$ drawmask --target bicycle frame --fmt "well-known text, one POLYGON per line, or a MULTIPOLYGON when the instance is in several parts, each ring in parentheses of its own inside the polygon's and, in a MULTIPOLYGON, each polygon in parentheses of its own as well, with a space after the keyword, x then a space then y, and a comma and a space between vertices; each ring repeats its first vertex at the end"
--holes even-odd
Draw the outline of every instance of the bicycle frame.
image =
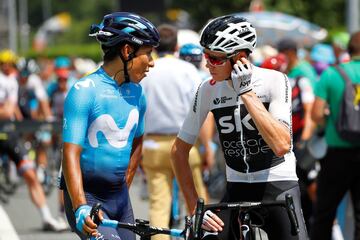
MULTIPOLYGON (((240 231, 243 231, 242 226, 247 226, 248 228, 244 229, 246 232, 245 236, 247 235, 245 239, 252 239, 248 235, 253 233, 252 227, 250 223, 250 217, 248 213, 253 209, 258 209, 263 207, 272 206, 277 206, 284 207, 287 211, 287 212, 291 226, 291 234, 295 236, 299 233, 299 224, 296 215, 295 208, 292 197, 289 193, 285 195, 285 200, 281 200, 258 202, 240 202, 224 203, 212 204, 206 205, 202 207, 202 215, 198 218, 202 223, 203 215, 207 210, 225 210, 227 209, 238 210, 245 215, 241 216, 243 223, 240 222, 240 231)), ((200 235, 199 231, 197 235, 200 235)), ((199 201, 198 204, 199 206, 199 201)))
POLYGON ((191 220, 189 216, 185 217, 185 229, 169 229, 150 226, 148 221, 141 219, 136 219, 134 224, 132 223, 123 223, 115 220, 103 219, 101 222, 98 215, 101 205, 98 203, 91 208, 90 216, 96 224, 100 224, 107 227, 116 228, 122 228, 127 229, 131 231, 140 236, 140 240, 150 240, 151 236, 158 234, 164 234, 169 235, 175 237, 180 237, 186 240, 188 239, 190 234, 191 220))

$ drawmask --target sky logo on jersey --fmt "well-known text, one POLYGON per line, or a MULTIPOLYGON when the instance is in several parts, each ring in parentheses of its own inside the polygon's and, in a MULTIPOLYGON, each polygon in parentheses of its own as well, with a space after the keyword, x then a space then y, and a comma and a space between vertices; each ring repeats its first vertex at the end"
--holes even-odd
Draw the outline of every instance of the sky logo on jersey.
POLYGON ((93 80, 86 78, 88 79, 82 80, 84 81, 79 81, 74 84, 74 86, 78 91, 81 88, 89 88, 90 86, 95 87, 95 84, 93 80))
POLYGON ((116 148, 124 148, 127 144, 130 133, 134 126, 137 125, 139 117, 139 113, 137 109, 133 109, 130 113, 126 123, 123 129, 118 128, 116 123, 111 115, 107 114, 102 115, 92 122, 89 128, 88 140, 90 144, 93 148, 98 148, 99 144, 97 136, 98 132, 102 132, 106 139, 110 145, 116 148))

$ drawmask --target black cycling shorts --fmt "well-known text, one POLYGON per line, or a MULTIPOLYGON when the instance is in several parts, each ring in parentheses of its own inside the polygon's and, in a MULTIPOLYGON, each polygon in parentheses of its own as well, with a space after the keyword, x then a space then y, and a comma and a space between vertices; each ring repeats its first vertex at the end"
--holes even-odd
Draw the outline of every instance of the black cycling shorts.
POLYGON ((18 171, 20 175, 24 172, 29 169, 33 169, 34 167, 34 163, 28 159, 25 148, 19 144, 17 143, 18 137, 16 134, 7 134, 7 139, 1 139, 0 142, 0 153, 8 155, 11 160, 15 162, 18 171))
MULTIPOLYGON (((89 206, 92 206, 96 203, 101 203, 102 206, 101 209, 103 211, 105 219, 109 219, 116 220, 120 222, 129 223, 134 223, 133 209, 132 208, 126 183, 124 182, 119 190, 115 192, 115 191, 102 196, 101 195, 88 192, 85 192, 86 201, 89 206)), ((110 240, 135 240, 136 238, 135 234, 129 230, 121 228, 117 229, 106 227, 100 225, 98 228, 98 232, 102 235, 95 239, 110 240)), ((65 187, 64 192, 64 200, 66 216, 68 220, 70 226, 73 231, 83 240, 88 239, 85 235, 76 229, 75 213, 72 208, 71 199, 65 187)))

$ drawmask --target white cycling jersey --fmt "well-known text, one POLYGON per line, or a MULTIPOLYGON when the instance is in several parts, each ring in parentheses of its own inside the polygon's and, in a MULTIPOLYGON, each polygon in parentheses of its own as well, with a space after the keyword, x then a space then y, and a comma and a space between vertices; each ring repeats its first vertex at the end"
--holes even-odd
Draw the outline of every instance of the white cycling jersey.
MULTIPOLYGON (((178 135, 179 138, 190 144, 194 144, 200 129, 209 111, 213 112, 219 134, 220 141, 226 162, 226 173, 228 182, 244 182, 248 183, 257 182, 263 182, 291 180, 297 180, 296 170, 295 172, 296 160, 291 148, 288 153, 281 157, 276 156, 261 136, 241 99, 232 88, 227 81, 216 82, 212 80, 208 80, 203 82, 199 87, 193 101, 192 106, 178 135)), ((265 69, 253 66, 253 72, 252 76, 253 90, 272 116, 286 125, 291 133, 291 89, 287 76, 281 73, 273 70, 265 69)))

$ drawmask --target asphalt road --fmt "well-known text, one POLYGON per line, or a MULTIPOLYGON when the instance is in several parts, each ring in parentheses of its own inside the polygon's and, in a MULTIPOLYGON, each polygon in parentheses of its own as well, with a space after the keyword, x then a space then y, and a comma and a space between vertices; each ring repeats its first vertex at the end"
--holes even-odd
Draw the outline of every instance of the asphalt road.
MULTIPOLYGON (((78 239, 75 234, 69 230, 61 233, 43 232, 39 213, 30 200, 26 186, 22 183, 14 195, 10 197, 10 202, 7 204, 0 203, 0 240, 61 240, 69 240, 78 239), (10 221, 13 227, 10 226, 10 221)), ((135 179, 130 191, 135 217, 138 218, 148 219, 148 201, 140 199, 140 191, 144 191, 141 188, 140 179, 136 178, 135 179)), ((48 203, 52 213, 55 217, 58 213, 58 203, 57 201, 58 193, 55 188, 48 197, 48 203)))

